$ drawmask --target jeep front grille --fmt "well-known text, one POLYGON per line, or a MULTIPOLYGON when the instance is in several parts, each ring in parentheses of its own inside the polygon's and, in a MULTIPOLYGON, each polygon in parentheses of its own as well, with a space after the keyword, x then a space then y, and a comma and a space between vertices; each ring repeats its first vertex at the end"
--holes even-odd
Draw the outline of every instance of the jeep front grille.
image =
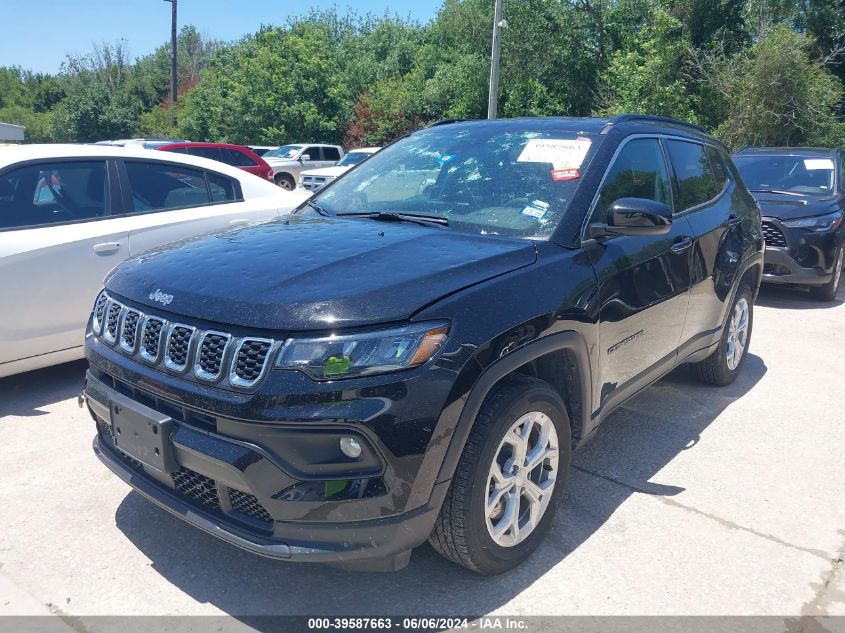
POLYGON ((207 383, 219 384, 225 382, 240 389, 252 389, 264 378, 271 362, 272 353, 277 347, 277 340, 252 337, 237 338, 228 333, 214 330, 202 330, 190 325, 171 322, 162 317, 146 314, 123 305, 102 291, 95 302, 92 322, 95 336, 129 356, 137 355, 148 364, 160 366, 171 372, 194 377, 207 383))

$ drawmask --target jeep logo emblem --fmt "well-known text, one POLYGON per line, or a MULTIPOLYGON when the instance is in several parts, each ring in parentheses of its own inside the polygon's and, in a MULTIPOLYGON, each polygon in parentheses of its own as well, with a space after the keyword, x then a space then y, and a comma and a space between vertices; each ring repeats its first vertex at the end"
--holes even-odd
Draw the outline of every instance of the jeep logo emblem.
POLYGON ((166 306, 173 302, 174 296, 170 294, 163 293, 160 289, 156 289, 155 291, 150 293, 149 298, 151 300, 160 303, 164 306, 166 306))

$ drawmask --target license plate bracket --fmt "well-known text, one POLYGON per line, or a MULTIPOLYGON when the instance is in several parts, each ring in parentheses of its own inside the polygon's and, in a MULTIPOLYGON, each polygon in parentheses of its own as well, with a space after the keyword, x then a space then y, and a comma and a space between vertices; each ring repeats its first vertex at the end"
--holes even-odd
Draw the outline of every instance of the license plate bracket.
POLYGON ((110 413, 113 435, 117 449, 140 462, 146 467, 152 468, 162 473, 177 472, 178 466, 170 437, 176 426, 173 419, 154 410, 127 399, 121 398, 110 402, 110 413))

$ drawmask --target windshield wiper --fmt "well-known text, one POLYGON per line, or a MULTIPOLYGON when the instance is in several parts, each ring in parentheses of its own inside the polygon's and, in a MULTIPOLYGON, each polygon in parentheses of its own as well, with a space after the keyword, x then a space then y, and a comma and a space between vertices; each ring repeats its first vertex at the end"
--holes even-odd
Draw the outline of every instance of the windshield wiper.
POLYGON ((759 193, 770 193, 775 194, 797 196, 802 196, 806 194, 804 194, 795 192, 787 191, 772 189, 752 189, 749 191, 759 193))
POLYGON ((310 199, 305 202, 305 204, 313 209, 323 216, 330 216, 331 214, 318 204, 310 199))
POLYGON ((448 218, 440 216, 428 216, 395 212, 380 211, 374 212, 345 212, 335 214, 339 217, 360 217, 380 221, 405 222, 413 222, 424 225, 449 226, 448 218))

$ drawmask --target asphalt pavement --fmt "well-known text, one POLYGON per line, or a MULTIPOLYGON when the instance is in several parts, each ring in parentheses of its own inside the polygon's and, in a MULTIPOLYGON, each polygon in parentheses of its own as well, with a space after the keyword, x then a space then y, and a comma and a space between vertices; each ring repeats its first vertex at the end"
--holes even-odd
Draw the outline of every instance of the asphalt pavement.
POLYGON ((72 629, 75 616, 145 614, 227 614, 242 618, 259 615, 491 614, 514 615, 845 615, 845 288, 832 304, 813 301, 802 291, 765 287, 758 301, 749 356, 741 377, 727 389, 701 386, 683 366, 635 398, 606 421, 594 439, 576 455, 567 495, 550 536, 526 565, 497 578, 481 578, 442 559, 427 544, 414 552, 409 568, 394 574, 351 573, 321 566, 285 564, 257 557, 214 539, 152 505, 106 470, 91 452, 93 425, 87 413, 76 406, 85 363, 69 364, 0 381, 0 615, 54 613, 72 629))

